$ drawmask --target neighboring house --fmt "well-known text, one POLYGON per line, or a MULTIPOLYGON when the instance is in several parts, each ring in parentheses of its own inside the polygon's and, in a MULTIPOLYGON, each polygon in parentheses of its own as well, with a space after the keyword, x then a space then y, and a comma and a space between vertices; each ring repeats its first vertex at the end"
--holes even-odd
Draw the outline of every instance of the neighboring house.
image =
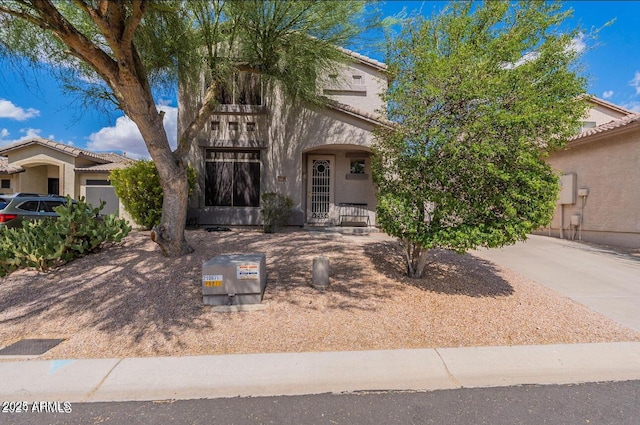
MULTIPOLYGON (((375 224, 376 196, 370 168, 370 150, 375 126, 389 124, 377 113, 384 107, 379 95, 387 89, 386 64, 344 49, 353 61, 333 75, 326 76, 319 84, 322 94, 331 100, 325 106, 309 107, 291 105, 277 89, 267 93, 256 74, 240 73, 235 76, 233 85, 220 92, 219 105, 191 148, 188 162, 198 170, 199 179, 189 202, 189 218, 203 224, 260 225, 260 195, 269 192, 278 192, 293 199, 294 209, 289 225, 336 225, 346 221, 361 224, 375 224)), ((199 102, 185 100, 189 97, 202 97, 203 93, 196 94, 180 92, 179 135, 196 112, 185 107, 199 102)))
POLYGON ((550 227, 544 233, 560 237, 635 248, 640 246, 640 115, 597 98, 591 98, 592 108, 581 133, 570 139, 565 149, 551 154, 547 160, 552 167, 562 173, 562 185, 559 202, 550 227))
POLYGON ((121 155, 112 153, 95 153, 46 139, 35 138, 15 143, 0 148, 0 193, 27 192, 31 193, 69 195, 73 198, 84 196, 89 203, 96 206, 103 200, 107 202, 102 214, 120 213, 124 212, 109 180, 109 172, 116 168, 123 168, 131 160, 121 155))

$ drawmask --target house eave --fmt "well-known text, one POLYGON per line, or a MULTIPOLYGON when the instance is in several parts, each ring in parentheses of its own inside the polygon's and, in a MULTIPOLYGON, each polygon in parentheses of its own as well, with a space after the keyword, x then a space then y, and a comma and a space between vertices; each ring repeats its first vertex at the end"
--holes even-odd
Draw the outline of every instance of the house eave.
POLYGON ((382 126, 391 127, 395 125, 393 122, 387 120, 383 117, 372 114, 369 113, 339 102, 326 98, 325 99, 327 107, 336 111, 353 117, 367 122, 376 126, 382 126))
POLYGON ((569 140, 566 146, 566 149, 570 149, 588 144, 593 143, 616 136, 620 135, 640 129, 640 121, 636 121, 626 125, 606 130, 593 134, 582 136, 577 136, 569 140))

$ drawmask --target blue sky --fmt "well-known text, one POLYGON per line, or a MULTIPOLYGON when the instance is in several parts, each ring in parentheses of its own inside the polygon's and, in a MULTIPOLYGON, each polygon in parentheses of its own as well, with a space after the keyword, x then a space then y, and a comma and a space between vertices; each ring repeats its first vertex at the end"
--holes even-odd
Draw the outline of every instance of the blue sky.
MULTIPOLYGON (((10 68, 0 63, 0 147, 30 137, 37 136, 95 151, 126 151, 129 156, 136 157, 148 156, 141 138, 135 126, 126 118, 116 112, 108 115, 98 111, 84 110, 74 98, 65 93, 50 76, 29 71, 22 75, 11 73, 10 68)), ((606 23, 615 19, 613 24, 600 30, 597 40, 586 38, 579 41, 584 44, 583 61, 589 81, 588 92, 606 100, 631 110, 640 112, 640 13, 640 1, 567 1, 564 6, 574 9, 574 18, 568 23, 574 26, 579 25, 588 32, 594 28, 600 28, 606 23)), ((431 1, 388 1, 383 4, 384 15, 394 15, 404 9, 409 12, 420 10, 428 16, 434 8, 441 8, 447 2, 431 1)), ((176 138, 177 105, 175 99, 157 99, 165 113, 165 124, 172 139, 176 138)), ((361 51, 375 59, 384 60, 382 52, 361 51)))

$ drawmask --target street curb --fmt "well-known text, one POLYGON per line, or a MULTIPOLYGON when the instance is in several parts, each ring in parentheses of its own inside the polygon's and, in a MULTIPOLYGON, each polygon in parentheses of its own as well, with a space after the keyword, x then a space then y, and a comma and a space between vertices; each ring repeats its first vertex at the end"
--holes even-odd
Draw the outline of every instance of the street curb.
POLYGON ((505 386, 532 384, 567 384, 589 382, 640 380, 640 342, 606 343, 530 346, 509 346, 334 352, 244 354, 201 356, 110 359, 8 361, 0 363, 0 401, 55 401, 64 402, 133 401, 271 396, 378 391, 428 391, 446 389, 505 386))

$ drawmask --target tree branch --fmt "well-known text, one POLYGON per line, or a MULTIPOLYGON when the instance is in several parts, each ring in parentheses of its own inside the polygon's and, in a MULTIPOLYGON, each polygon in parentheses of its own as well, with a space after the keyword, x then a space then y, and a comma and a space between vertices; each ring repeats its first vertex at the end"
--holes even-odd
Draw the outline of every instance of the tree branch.
POLYGON ((74 4, 89 16, 93 22, 97 25, 101 32, 106 36, 108 35, 109 27, 108 23, 103 19, 103 15, 97 10, 90 6, 83 0, 73 0, 74 4))
POLYGON ((12 9, 7 7, 0 3, 0 13, 4 13, 24 20, 35 25, 44 30, 50 30, 52 29, 46 21, 39 17, 25 12, 12 9))
MULTIPOLYGON (((117 70, 116 65, 110 56, 82 34, 61 14, 51 0, 38 0, 37 6, 30 6, 34 12, 38 14, 37 21, 35 24, 50 31, 74 51, 74 56, 78 57, 84 60, 100 75, 107 81, 114 81, 117 74, 117 70)), ((17 17, 17 15, 8 10, 7 12, 17 17)), ((26 20, 33 22, 30 18, 26 20)), ((74 0, 80 2, 82 0, 74 0)))
POLYGON ((133 12, 131 17, 126 24, 122 35, 121 44, 125 46, 133 45, 133 38, 136 30, 141 23, 142 19, 146 12, 148 7, 148 0, 134 0, 132 7, 133 12))
POLYGON ((215 100, 217 93, 217 87, 214 81, 209 86, 205 94, 202 105, 198 111, 196 116, 183 132, 179 139, 175 155, 178 160, 182 160, 185 158, 189 151, 191 141, 199 130, 203 127, 206 121, 211 115, 216 104, 215 100))

